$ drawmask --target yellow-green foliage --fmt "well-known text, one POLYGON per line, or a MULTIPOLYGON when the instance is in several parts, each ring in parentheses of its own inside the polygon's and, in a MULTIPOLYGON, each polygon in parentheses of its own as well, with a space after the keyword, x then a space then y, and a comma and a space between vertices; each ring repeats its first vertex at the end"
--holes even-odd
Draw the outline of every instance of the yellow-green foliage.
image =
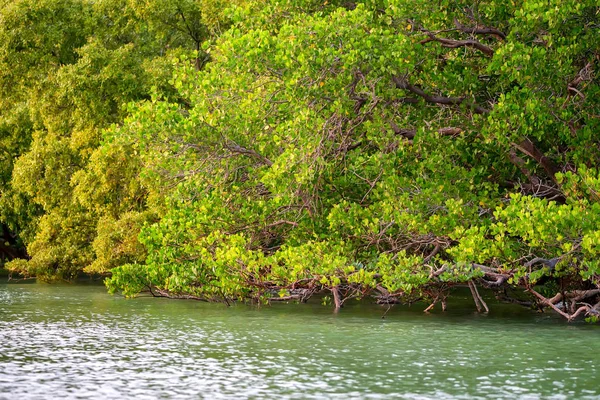
POLYGON ((126 103, 147 99, 158 93, 165 98, 176 94, 170 82, 173 56, 189 54, 204 62, 209 58, 200 48, 229 24, 221 2, 184 0, 155 2, 116 0, 91 1, 87 0, 0 1, 0 189, 0 223, 19 234, 31 259, 27 264, 21 261, 10 264, 11 270, 48 279, 72 278, 82 270, 104 272, 116 265, 143 259, 145 252, 136 238, 143 222, 152 220, 148 197, 153 195, 139 176, 141 164, 137 150, 127 138, 102 144, 102 130, 122 121, 127 113, 126 103), (105 226, 112 225, 121 236, 109 238, 105 226))
POLYGON ((21 0, 0 3, 0 143, 11 144, 0 156, 0 222, 23 234, 31 260, 10 262, 11 270, 46 277, 71 277, 82 271, 112 274, 107 286, 130 296, 148 288, 159 292, 211 299, 244 299, 325 289, 350 297, 375 291, 398 298, 437 298, 453 284, 510 276, 510 284, 530 289, 530 284, 559 278, 580 289, 598 283, 600 235, 599 161, 600 89, 597 81, 600 12, 595 1, 440 1, 420 0, 358 1, 272 0, 238 1, 21 0))
MULTIPOLYGON (((341 285, 365 292, 379 286, 395 295, 427 295, 432 288, 481 278, 484 273, 474 264, 516 277, 530 277, 531 283, 546 275, 595 280, 598 272, 595 261, 599 212, 594 165, 599 161, 598 138, 591 133, 599 127, 597 117, 599 89, 589 69, 595 58, 590 52, 599 42, 596 4, 569 1, 549 8, 544 3, 488 1, 476 4, 452 1, 359 2, 355 8, 301 2, 266 3, 262 13, 253 2, 234 9, 234 25, 209 49, 212 59, 199 74, 184 56, 171 79, 185 103, 158 98, 135 105, 125 124, 109 134, 129 137, 139 150, 144 164, 143 176, 169 198, 160 222, 141 233, 149 252, 145 267, 136 267, 157 288, 174 293, 190 292, 199 297, 249 297, 274 288, 333 288, 341 285), (533 258, 560 259, 555 269, 524 266, 533 258), (471 45, 441 46, 450 42, 469 40, 471 45), (566 85, 579 77, 576 89, 566 85), (473 25, 489 30, 477 33, 473 25)), ((125 277, 117 267, 107 285, 113 289, 130 290, 125 277)))

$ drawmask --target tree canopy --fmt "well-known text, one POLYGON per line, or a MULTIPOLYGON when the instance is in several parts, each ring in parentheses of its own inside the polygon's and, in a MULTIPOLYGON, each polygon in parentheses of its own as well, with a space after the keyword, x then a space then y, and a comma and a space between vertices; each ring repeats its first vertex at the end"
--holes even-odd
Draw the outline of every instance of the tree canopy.
POLYGON ((349 299, 375 296, 382 303, 425 301, 444 306, 453 286, 469 285, 478 309, 488 309, 476 287, 492 288, 499 299, 552 309, 570 320, 582 314, 595 321, 600 314, 600 135, 600 87, 596 72, 600 64, 600 9, 595 1, 455 1, 393 0, 346 2, 301 0, 209 2, 41 1, 22 0, 1 6, 1 63, 0 142, 8 144, 0 161, 1 222, 27 246, 28 259, 16 259, 7 264, 8 270, 47 279, 73 277, 81 272, 109 274, 107 288, 131 296, 148 289, 155 295, 225 301, 305 300, 315 293, 330 292, 336 309, 349 299))

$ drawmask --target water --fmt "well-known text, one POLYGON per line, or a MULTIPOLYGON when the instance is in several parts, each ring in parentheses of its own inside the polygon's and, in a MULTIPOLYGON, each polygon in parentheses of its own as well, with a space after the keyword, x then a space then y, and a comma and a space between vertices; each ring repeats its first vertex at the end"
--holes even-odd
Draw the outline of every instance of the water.
POLYGON ((218 304, 148 298, 128 300, 106 294, 103 286, 85 285, 0 284, 0 399, 95 398, 155 399, 160 398, 260 399, 267 398, 290 399, 444 399, 449 398, 600 399, 600 326, 568 324, 549 314, 535 314, 495 305, 488 316, 473 314, 471 303, 458 304, 451 312, 426 315, 414 308, 392 308, 382 320, 382 307, 365 304, 350 305, 337 315, 318 303, 301 305, 278 304, 260 309, 241 305, 228 308, 218 304))

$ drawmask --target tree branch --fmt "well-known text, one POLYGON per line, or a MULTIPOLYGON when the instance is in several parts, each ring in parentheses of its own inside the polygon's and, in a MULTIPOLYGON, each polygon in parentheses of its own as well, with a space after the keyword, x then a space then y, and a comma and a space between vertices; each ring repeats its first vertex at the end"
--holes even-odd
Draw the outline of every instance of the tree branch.
MULTIPOLYGON (((400 128, 397 124, 390 120, 390 125, 393 131, 397 135, 402 136, 411 141, 415 137, 417 130, 413 128, 400 128)), ((456 136, 463 132, 462 128, 454 127, 444 127, 437 130, 440 135, 445 136, 456 136)))
POLYGON ((569 313, 563 311, 556 306, 552 301, 534 290, 534 289, 530 287, 525 289, 532 294, 538 299, 539 299, 541 304, 551 307, 554 311, 566 319, 570 322, 578 316, 585 311, 589 313, 593 311, 593 307, 587 306, 582 306, 572 314, 567 314, 569 313))
POLYGON ((268 166, 272 166, 273 162, 264 156, 253 150, 243 147, 232 141, 229 141, 224 147, 228 150, 234 153, 245 155, 256 158, 268 166))
POLYGON ((462 40, 457 40, 439 37, 430 32, 427 32, 428 38, 421 41, 420 44, 425 44, 433 41, 441 43, 443 47, 452 48, 466 47, 470 47, 478 50, 485 54, 486 56, 491 57, 494 55, 494 50, 488 46, 485 45, 477 41, 472 39, 462 40))
POLYGON ((525 139, 518 144, 512 143, 513 146, 525 154, 535 159, 543 168, 554 183, 557 183, 555 176, 556 173, 561 170, 556 166, 552 160, 544 155, 533 143, 530 139, 525 139))
POLYGON ((422 89, 411 84, 404 78, 396 76, 392 78, 392 80, 397 88, 409 91, 423 98, 426 102, 445 105, 460 105, 466 103, 475 113, 482 114, 486 114, 490 111, 474 103, 467 103, 465 97, 451 97, 433 96, 426 93, 422 89))
POLYGON ((462 24, 455 17, 454 22, 457 29, 465 33, 475 34, 490 35, 498 38, 502 40, 506 40, 506 34, 501 31, 497 29, 488 27, 480 26, 469 27, 462 24))
POLYGON ((273 227, 281 225, 290 225, 294 227, 298 227, 298 223, 293 221, 284 220, 280 220, 267 225, 267 227, 273 227))

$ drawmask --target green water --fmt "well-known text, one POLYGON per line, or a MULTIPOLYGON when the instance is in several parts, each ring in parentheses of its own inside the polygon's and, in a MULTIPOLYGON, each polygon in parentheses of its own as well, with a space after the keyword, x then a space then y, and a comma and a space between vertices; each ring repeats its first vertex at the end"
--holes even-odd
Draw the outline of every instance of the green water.
POLYGON ((382 307, 366 304, 352 304, 337 315, 318 303, 301 305, 278 304, 260 309, 241 305, 228 308, 218 304, 148 298, 129 300, 107 295, 102 286, 85 285, 0 284, 0 399, 101 398, 155 399, 159 398, 260 399, 266 398, 289 399, 384 399, 509 398, 600 399, 600 327, 583 324, 568 324, 549 314, 535 314, 496 305, 488 316, 474 314, 470 302, 460 303, 447 313, 424 314, 417 308, 392 308, 382 320, 382 307))

